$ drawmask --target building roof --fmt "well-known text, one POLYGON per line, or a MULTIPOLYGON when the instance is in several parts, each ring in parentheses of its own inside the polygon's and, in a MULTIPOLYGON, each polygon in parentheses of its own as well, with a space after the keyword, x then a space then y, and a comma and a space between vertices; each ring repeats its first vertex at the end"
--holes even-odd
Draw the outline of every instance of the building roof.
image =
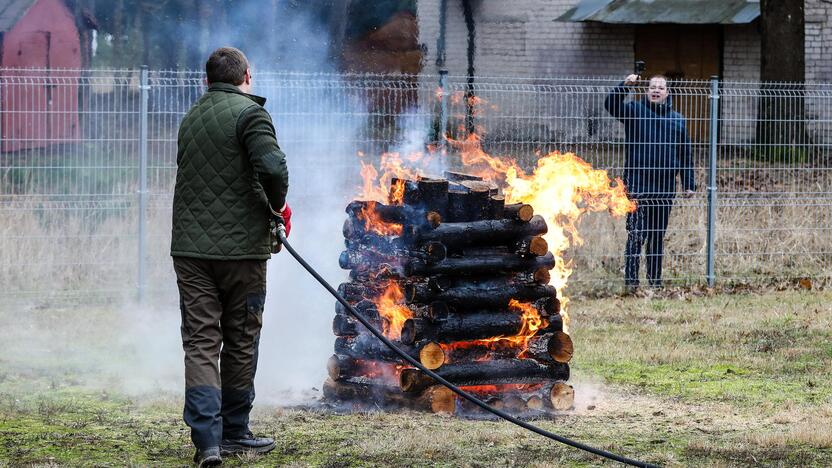
POLYGON ((570 22, 595 22, 615 24, 648 24, 661 23, 684 24, 739 24, 750 23, 760 16, 759 0, 581 0, 577 5, 555 20, 570 22))
POLYGON ((11 29, 26 13, 38 0, 0 0, 0 32, 5 32, 11 29))

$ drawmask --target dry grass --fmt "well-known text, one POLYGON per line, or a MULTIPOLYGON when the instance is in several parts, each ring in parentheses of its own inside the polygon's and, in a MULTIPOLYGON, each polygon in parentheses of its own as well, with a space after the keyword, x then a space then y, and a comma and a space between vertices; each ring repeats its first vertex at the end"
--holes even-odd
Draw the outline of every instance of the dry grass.
MULTIPOLYGON (((40 297, 62 292, 78 295, 93 295, 99 291, 132 294, 137 278, 137 230, 135 209, 103 212, 86 210, 60 212, 56 215, 25 210, 7 211, 0 232, 0 283, 10 293, 30 292, 29 296, 40 297)), ((746 206, 720 209, 716 256, 717 277, 722 283, 731 281, 767 283, 780 279, 831 276, 832 238, 820 227, 832 225, 832 209, 807 210, 803 207, 746 206)), ((584 244, 566 253, 575 266, 570 288, 572 293, 606 290, 616 291, 623 277, 623 249, 627 235, 624 218, 615 219, 604 213, 586 215, 580 226, 584 244)), ((666 241, 665 278, 684 284, 701 282, 704 278, 706 241, 705 209, 692 200, 679 200, 672 213, 666 241)), ((170 215, 168 210, 149 210, 148 215, 148 276, 151 288, 164 288, 173 283, 169 256, 170 215)))
MULTIPOLYGON (((828 421, 832 418, 832 346, 832 293, 787 292, 759 294, 711 295, 677 291, 664 296, 584 300, 573 302, 575 410, 552 419, 537 421, 542 427, 599 447, 666 466, 829 466, 832 462, 832 447, 828 421)), ((118 319, 111 309, 86 307, 76 309, 0 310, 9 350, 0 357, 0 457, 15 466, 53 463, 59 466, 128 464, 162 466, 185 464, 193 453, 181 417, 180 391, 149 390, 144 393, 124 393, 125 377, 150 379, 147 386, 159 375, 160 361, 151 369, 134 369, 138 355, 154 351, 125 345, 123 336, 135 334, 135 321, 118 319)), ((258 404, 253 417, 255 432, 276 436, 279 448, 265 458, 229 458, 228 466, 600 466, 600 459, 545 440, 505 423, 467 420, 416 413, 364 413, 337 415, 324 410, 282 408, 258 404)), ((165 328, 175 328, 175 318, 165 328)))

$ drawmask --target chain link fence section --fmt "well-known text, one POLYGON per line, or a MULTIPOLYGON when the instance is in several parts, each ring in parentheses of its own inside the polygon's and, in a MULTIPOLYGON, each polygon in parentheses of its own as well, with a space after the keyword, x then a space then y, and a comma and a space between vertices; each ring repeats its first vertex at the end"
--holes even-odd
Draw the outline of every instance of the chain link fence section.
MULTIPOLYGON (((171 201, 176 164, 176 140, 179 121, 206 89, 202 72, 122 70, 0 70, 0 216, 0 296, 36 298, 63 297, 134 297, 139 292, 170 290, 173 283, 168 251, 171 201)), ((832 179, 829 151, 832 86, 718 82, 671 82, 672 105, 685 117, 697 190, 691 198, 676 197, 669 217, 664 252, 664 280, 673 284, 769 280, 773 278, 828 277, 832 243, 832 179), (709 242, 709 205, 714 206, 713 241, 709 242)), ((282 148, 290 158, 293 197, 311 203, 344 205, 347 200, 331 200, 333 193, 353 192, 360 181, 357 153, 373 159, 387 151, 407 152, 438 141, 443 128, 454 138, 472 129, 482 133, 484 149, 493 155, 512 157, 531 170, 538 156, 552 151, 573 152, 614 176, 623 176, 629 149, 623 124, 605 108, 605 101, 619 80, 607 78, 530 79, 445 77, 446 90, 438 92, 439 77, 278 73, 262 72, 254 76, 255 93, 266 96, 282 148), (321 188, 321 173, 347 174, 321 188)), ((625 221, 597 213, 583 220, 584 245, 569 252, 575 271, 570 289, 619 290, 624 280, 625 221)), ((644 96, 644 87, 626 91, 625 103, 644 96)))

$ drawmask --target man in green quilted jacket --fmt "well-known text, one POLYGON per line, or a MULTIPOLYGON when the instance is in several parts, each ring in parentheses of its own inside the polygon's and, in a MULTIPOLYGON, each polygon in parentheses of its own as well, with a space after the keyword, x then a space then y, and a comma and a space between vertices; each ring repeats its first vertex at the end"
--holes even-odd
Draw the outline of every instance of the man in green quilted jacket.
POLYGON ((288 177, 285 156, 278 146, 272 121, 264 106, 266 99, 251 94, 251 70, 245 55, 237 49, 226 47, 213 51, 206 64, 208 90, 192 107, 181 122, 178 136, 177 171, 173 208, 171 252, 180 296, 181 323, 186 383, 184 420, 191 429, 191 438, 197 449, 194 460, 199 467, 222 464, 221 455, 243 452, 266 453, 275 447, 274 439, 254 436, 249 428, 249 415, 255 395, 254 381, 266 291, 266 263, 272 252, 269 224, 275 219, 285 223, 289 233, 291 212, 286 203, 288 177))

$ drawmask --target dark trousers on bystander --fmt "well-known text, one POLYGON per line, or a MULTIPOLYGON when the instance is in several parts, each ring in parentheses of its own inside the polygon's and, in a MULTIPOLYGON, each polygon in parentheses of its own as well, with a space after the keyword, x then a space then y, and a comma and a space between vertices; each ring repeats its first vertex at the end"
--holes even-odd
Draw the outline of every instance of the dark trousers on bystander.
POLYGON ((646 273, 649 284, 654 287, 662 287, 663 242, 673 202, 673 198, 660 198, 656 199, 637 199, 637 210, 627 216, 627 225, 628 237, 625 252, 625 286, 637 286, 639 282, 639 269, 640 257, 643 245, 646 244, 646 273))
POLYGON ((175 256, 173 260, 180 296, 181 330, 184 352, 186 391, 185 395, 184 420, 190 428, 193 443, 199 449, 219 446, 222 439, 231 439, 244 436, 249 430, 249 417, 255 394, 253 383, 257 365, 259 342, 266 291, 266 260, 210 260, 175 256))

